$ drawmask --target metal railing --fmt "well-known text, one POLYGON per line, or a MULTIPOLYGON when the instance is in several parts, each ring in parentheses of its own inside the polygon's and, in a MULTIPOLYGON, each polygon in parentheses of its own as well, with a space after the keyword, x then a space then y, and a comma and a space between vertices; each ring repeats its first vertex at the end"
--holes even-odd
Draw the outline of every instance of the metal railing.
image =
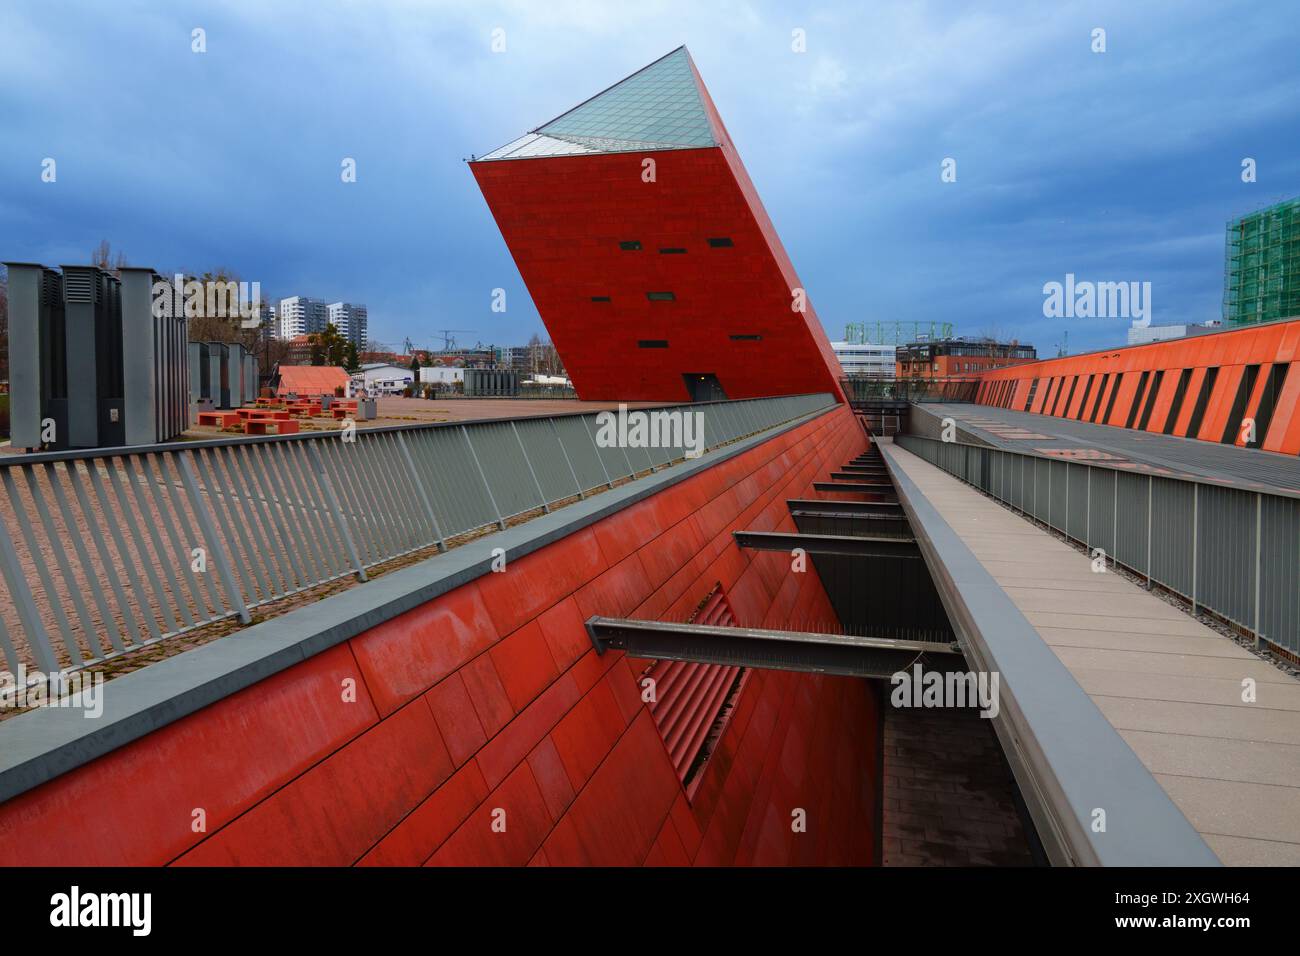
POLYGON ((496 398, 521 401, 534 400, 578 400, 575 388, 562 386, 547 386, 521 385, 516 393, 507 395, 467 395, 462 387, 457 384, 439 384, 435 387, 431 387, 431 383, 424 383, 424 392, 415 392, 415 397, 437 400, 444 400, 496 398))
MULTIPOLYGON (((114 449, 0 457, 0 664, 48 672, 85 666, 229 618, 248 623, 252 609, 351 575, 364 581, 368 569, 480 529, 505 528, 509 519, 588 494, 685 458, 686 441, 664 447, 608 447, 598 441, 599 413, 197 441, 114 449)), ((835 404, 831 395, 818 394, 643 409, 647 412, 700 413, 705 450, 772 428, 835 404)))
POLYGON ((849 399, 853 404, 888 402, 974 402, 980 379, 971 377, 924 378, 920 377, 904 378, 851 375, 840 379, 841 385, 849 399))
POLYGON ((1135 473, 1100 462, 1084 463, 910 435, 898 435, 895 443, 1085 547, 1095 556, 1100 548, 1108 559, 1189 602, 1194 613, 1203 609, 1255 637, 1294 655, 1300 654, 1300 498, 1233 488, 1210 482, 1135 473))

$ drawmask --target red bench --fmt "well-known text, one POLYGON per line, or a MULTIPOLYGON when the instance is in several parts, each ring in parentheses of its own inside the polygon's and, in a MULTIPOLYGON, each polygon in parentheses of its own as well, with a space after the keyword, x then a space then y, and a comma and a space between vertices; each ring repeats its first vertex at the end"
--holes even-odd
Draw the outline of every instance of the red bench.
POLYGON ((199 412, 197 418, 197 424, 201 426, 213 426, 224 429, 238 424, 242 420, 237 412, 199 412))
POLYGON ((244 423, 245 433, 250 435, 285 434, 299 433, 299 422, 281 419, 266 419, 250 418, 244 423))
POLYGON ((237 410, 237 413, 242 419, 249 420, 257 419, 262 420, 288 420, 291 414, 287 411, 259 408, 242 408, 237 410))

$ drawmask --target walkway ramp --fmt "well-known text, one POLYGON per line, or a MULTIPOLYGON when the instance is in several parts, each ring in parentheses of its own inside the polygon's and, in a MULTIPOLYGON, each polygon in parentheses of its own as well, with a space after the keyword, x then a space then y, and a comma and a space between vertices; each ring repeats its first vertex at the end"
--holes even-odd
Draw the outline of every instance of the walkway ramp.
POLYGON ((880 443, 910 518, 919 503, 933 524, 941 520, 1003 591, 1221 861, 1229 865, 1300 865, 1300 682, 1113 570, 1095 573, 1090 558, 932 464, 890 442, 880 443), (1255 700, 1243 700, 1246 681, 1254 681, 1255 700))

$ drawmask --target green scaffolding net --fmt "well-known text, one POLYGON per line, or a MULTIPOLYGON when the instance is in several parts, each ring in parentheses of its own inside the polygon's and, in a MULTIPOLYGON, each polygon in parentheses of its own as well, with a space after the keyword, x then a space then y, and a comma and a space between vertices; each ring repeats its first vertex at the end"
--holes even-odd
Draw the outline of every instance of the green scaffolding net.
POLYGON ((1285 201, 1231 221, 1227 225, 1226 240, 1223 318, 1229 324, 1266 322, 1300 315, 1300 198, 1285 201))

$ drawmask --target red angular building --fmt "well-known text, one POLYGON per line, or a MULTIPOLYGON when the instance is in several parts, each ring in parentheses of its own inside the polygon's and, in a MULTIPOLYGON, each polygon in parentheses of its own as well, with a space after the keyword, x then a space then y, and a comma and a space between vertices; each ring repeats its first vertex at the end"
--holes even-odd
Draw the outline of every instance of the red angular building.
POLYGON ((687 401, 825 392, 840 396, 840 365, 795 271, 685 47, 679 48, 550 122, 469 163, 580 397, 589 400, 687 401))

